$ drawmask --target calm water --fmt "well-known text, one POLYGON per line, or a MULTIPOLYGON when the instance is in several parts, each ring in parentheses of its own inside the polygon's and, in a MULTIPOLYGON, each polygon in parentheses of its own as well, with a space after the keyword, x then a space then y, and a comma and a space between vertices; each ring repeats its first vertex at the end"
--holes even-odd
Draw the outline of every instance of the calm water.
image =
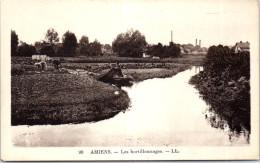
POLYGON ((20 146, 161 146, 210 146, 215 145, 219 146, 234 145, 247 145, 249 138, 248 133, 234 133, 230 131, 227 123, 218 116, 208 110, 205 102, 200 98, 197 90, 192 85, 188 84, 189 78, 199 72, 199 68, 194 68, 187 70, 176 75, 171 78, 161 79, 152 79, 137 83, 129 88, 122 88, 128 92, 131 102, 131 107, 126 111, 119 114, 112 118, 94 123, 58 125, 34 126, 12 126, 13 135, 12 139, 14 144, 20 146))

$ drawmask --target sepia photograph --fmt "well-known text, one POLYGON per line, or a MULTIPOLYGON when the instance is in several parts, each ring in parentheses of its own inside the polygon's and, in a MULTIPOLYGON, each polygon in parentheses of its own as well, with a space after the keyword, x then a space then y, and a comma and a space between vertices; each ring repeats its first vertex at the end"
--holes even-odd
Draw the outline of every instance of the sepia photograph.
POLYGON ((93 161, 114 160, 259 160, 259 2, 255 0, 150 0, 110 0, 1 0, 1 159, 5 161, 42 161, 53 160, 57 161, 82 160, 93 161))

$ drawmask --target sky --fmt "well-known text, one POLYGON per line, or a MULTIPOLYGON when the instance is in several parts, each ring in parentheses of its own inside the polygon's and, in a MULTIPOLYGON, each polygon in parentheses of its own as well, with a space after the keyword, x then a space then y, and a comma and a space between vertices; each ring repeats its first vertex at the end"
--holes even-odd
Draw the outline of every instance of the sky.
POLYGON ((123 33, 131 29, 138 30, 146 37, 146 41, 150 44, 156 44, 160 42, 165 45, 169 44, 171 37, 171 29, 173 32, 173 42, 183 44, 191 43, 195 45, 195 39, 201 40, 202 47, 207 47, 220 44, 227 45, 233 45, 239 41, 250 41, 256 32, 256 28, 258 21, 258 0, 159 0, 94 0, 3 0, 2 4, 5 8, 4 16, 10 22, 10 29, 15 30, 20 40, 33 45, 37 41, 44 40, 46 32, 49 28, 53 28, 58 32, 61 42, 63 34, 68 30, 74 33, 78 40, 85 34, 91 42, 96 39, 103 44, 111 44, 119 33, 123 33))

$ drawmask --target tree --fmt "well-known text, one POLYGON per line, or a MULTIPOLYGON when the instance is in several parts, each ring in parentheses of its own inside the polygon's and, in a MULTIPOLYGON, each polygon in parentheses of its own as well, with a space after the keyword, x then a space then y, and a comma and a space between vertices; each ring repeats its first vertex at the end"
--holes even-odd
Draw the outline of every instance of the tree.
POLYGON ((80 40, 80 42, 79 40, 80 44, 85 45, 89 44, 89 40, 87 36, 83 35, 80 40))
POLYGON ((63 41, 62 45, 64 54, 66 56, 75 56, 76 54, 77 43, 77 39, 74 33, 73 33, 69 31, 67 31, 63 36, 62 41, 63 41))
POLYGON ((133 30, 129 30, 125 33, 122 33, 118 35, 116 39, 113 41, 112 46, 113 51, 119 54, 119 56, 128 57, 141 57, 144 50, 145 50, 147 43, 144 35, 141 34, 138 30, 134 31, 133 30))
POLYGON ((101 44, 100 43, 96 38, 95 41, 91 43, 90 42, 89 51, 91 56, 96 56, 100 54, 101 54, 101 44))
POLYGON ((179 56, 181 51, 180 46, 179 46, 176 44, 172 42, 169 43, 171 44, 167 47, 166 48, 166 57, 178 57, 179 56))
POLYGON ((36 41, 34 44, 35 47, 41 47, 42 46, 42 42, 40 41, 36 41))
POLYGON ((45 36, 46 42, 50 43, 52 46, 55 42, 59 42, 59 39, 58 34, 53 28, 49 28, 51 29, 48 29, 46 35, 45 36))
POLYGON ((47 55, 52 57, 55 56, 55 53, 52 47, 53 46, 43 46, 40 51, 40 55, 41 54, 47 55))
POLYGON ((79 50, 80 54, 83 55, 87 56, 89 52, 88 49, 88 45, 82 45, 79 50))
POLYGON ((156 44, 158 45, 153 45, 148 47, 147 53, 152 56, 156 56, 159 57, 163 54, 164 48, 163 50, 163 45, 160 43, 156 44))
POLYGON ((80 54, 88 56, 95 56, 100 55, 102 51, 101 50, 101 46, 100 42, 96 39, 95 41, 86 45, 84 43, 80 48, 80 54))
POLYGON ((63 56, 64 52, 64 50, 62 46, 60 47, 58 47, 56 54, 56 56, 63 56))
POLYGON ((105 44, 104 47, 106 50, 111 50, 112 48, 110 44, 105 44))
POLYGON ((24 42, 22 42, 21 46, 18 47, 18 56, 20 56, 31 57, 34 53, 35 55, 36 51, 35 47, 24 42))
POLYGON ((40 41, 36 41, 34 44, 35 49, 36 48, 37 53, 41 53, 41 49, 46 46, 48 46, 50 45, 43 40, 40 41))
POLYGON ((149 46, 148 49, 147 53, 151 55, 152 56, 157 56, 161 58, 176 57, 178 57, 180 54, 180 45, 176 44, 175 44, 172 42, 171 41, 169 46, 164 45, 164 46, 160 43, 159 43, 156 45, 149 46))
POLYGON ((11 56, 16 56, 17 54, 18 40, 18 36, 14 30, 11 30, 11 56))
POLYGON ((112 53, 112 48, 110 44, 105 44, 103 47, 105 53, 112 53))

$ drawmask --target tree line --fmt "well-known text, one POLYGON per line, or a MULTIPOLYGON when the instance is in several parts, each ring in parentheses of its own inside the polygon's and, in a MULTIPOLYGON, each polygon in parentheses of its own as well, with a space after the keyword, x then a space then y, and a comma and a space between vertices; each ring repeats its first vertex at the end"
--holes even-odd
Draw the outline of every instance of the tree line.
POLYGON ((174 57, 178 57, 180 53, 180 46, 172 42, 167 46, 160 43, 157 45, 149 45, 146 41, 145 36, 138 31, 133 29, 126 31, 128 32, 118 34, 112 43, 112 47, 108 44, 102 45, 96 38, 93 42, 89 42, 88 36, 83 35, 78 43, 75 35, 73 32, 67 31, 62 37, 62 43, 59 43, 59 37, 57 32, 52 27, 46 31, 45 39, 41 41, 36 41, 34 45, 27 44, 26 42, 19 41, 18 36, 14 30, 11 31, 11 56, 25 56, 30 57, 34 54, 40 53, 41 54, 45 54, 51 57, 55 56, 66 57, 71 57, 79 55, 84 56, 94 56, 103 55, 103 51, 113 53, 121 57, 142 57, 144 53, 145 53, 151 56, 156 56, 161 58, 174 57))
POLYGON ((55 30, 51 28, 52 29, 48 29, 44 40, 40 41, 36 41, 34 45, 27 44, 26 42, 20 41, 20 44, 19 41, 18 36, 15 31, 11 30, 11 56, 25 56, 30 57, 35 54, 37 54, 37 52, 41 54, 45 54, 52 57, 57 56, 68 57, 72 57, 78 55, 84 55, 88 56, 99 55, 101 54, 101 47, 102 45, 96 40, 90 43, 89 42, 88 37, 87 37, 83 35, 79 41, 79 43, 77 42, 77 38, 73 32, 67 31, 62 37, 62 41, 61 45, 59 42, 59 38, 58 34, 55 30))

